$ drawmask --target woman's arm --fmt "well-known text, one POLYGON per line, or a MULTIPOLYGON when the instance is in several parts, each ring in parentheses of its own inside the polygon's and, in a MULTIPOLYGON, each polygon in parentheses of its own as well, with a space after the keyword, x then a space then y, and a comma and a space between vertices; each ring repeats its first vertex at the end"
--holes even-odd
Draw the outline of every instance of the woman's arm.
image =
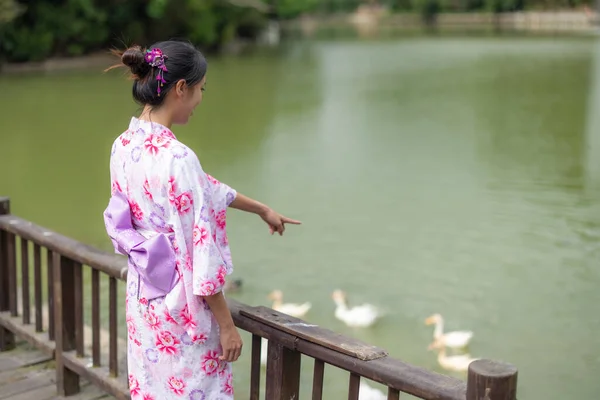
POLYGON ((270 233, 272 234, 276 232, 282 235, 285 230, 285 223, 300 225, 302 222, 288 218, 276 212, 269 207, 259 202, 237 192, 235 199, 230 203, 229 207, 235 208, 240 210, 257 214, 268 224, 270 233))
POLYGON ((230 203, 229 207, 252 213, 259 215, 265 215, 269 211, 269 207, 263 204, 240 193, 238 193, 232 203, 230 203))
POLYGON ((220 331, 220 337, 221 345, 223 349, 223 353, 220 358, 225 361, 233 362, 237 360, 241 353, 243 342, 234 324, 231 314, 222 292, 209 296, 201 296, 209 306, 219 325, 220 331))

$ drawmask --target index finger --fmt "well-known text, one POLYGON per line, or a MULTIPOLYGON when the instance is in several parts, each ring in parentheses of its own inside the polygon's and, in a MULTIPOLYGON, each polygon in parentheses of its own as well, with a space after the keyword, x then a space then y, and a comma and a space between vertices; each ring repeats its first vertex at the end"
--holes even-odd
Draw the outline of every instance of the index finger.
POLYGON ((284 223, 297 224, 297 225, 301 224, 301 222, 297 220, 291 219, 286 217, 282 217, 282 222, 284 223))

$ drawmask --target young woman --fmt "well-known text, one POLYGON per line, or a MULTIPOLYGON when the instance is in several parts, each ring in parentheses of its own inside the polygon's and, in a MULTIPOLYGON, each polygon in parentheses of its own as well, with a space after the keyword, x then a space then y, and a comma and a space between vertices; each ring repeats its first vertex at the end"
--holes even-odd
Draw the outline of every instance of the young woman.
POLYGON ((173 125, 187 123, 194 110, 202 101, 208 62, 192 44, 180 41, 163 41, 144 49, 133 47, 119 54, 122 64, 130 68, 133 78, 133 98, 144 107, 141 116, 132 118, 128 129, 115 140, 110 157, 111 199, 104 215, 107 231, 117 252, 129 256, 126 306, 129 382, 132 399, 152 399, 221 400, 233 398, 231 362, 238 360, 242 349, 242 341, 235 327, 222 292, 226 276, 232 272, 232 262, 226 232, 226 208, 231 207, 257 214, 266 222, 271 233, 283 234, 286 224, 297 224, 301 222, 284 217, 266 206, 239 193, 204 172, 200 163, 193 151, 177 139, 171 129, 173 125))

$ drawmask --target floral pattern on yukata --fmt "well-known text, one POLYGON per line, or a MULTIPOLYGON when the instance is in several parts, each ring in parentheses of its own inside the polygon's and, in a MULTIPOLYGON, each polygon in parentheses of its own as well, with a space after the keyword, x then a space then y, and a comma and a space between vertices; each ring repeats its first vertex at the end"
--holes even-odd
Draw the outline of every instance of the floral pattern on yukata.
POLYGON ((173 133, 163 125, 140 120, 134 117, 127 130, 116 139, 111 150, 110 166, 111 190, 125 193, 129 202, 134 226, 145 238, 161 233, 168 235, 175 250, 178 282, 166 296, 148 301, 143 296, 143 284, 133 269, 129 268, 126 301, 126 316, 128 336, 128 362, 129 386, 132 399, 151 400, 175 399, 198 400, 233 400, 232 372, 231 364, 217 359, 221 353, 218 324, 206 303, 199 296, 212 295, 222 291, 226 278, 233 270, 226 230, 226 209, 236 196, 236 191, 204 172, 196 155, 192 150, 177 140, 173 133))

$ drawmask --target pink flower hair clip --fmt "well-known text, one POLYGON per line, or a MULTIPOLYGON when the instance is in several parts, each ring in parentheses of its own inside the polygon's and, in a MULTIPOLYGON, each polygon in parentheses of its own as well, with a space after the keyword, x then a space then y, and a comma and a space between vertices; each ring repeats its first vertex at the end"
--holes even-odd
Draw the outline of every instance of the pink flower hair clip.
POLYGON ((159 82, 157 87, 158 97, 161 93, 161 88, 166 82, 164 78, 164 72, 168 72, 165 61, 169 56, 164 55, 161 49, 157 48, 147 49, 145 55, 145 60, 150 66, 159 68, 156 78, 159 82))

